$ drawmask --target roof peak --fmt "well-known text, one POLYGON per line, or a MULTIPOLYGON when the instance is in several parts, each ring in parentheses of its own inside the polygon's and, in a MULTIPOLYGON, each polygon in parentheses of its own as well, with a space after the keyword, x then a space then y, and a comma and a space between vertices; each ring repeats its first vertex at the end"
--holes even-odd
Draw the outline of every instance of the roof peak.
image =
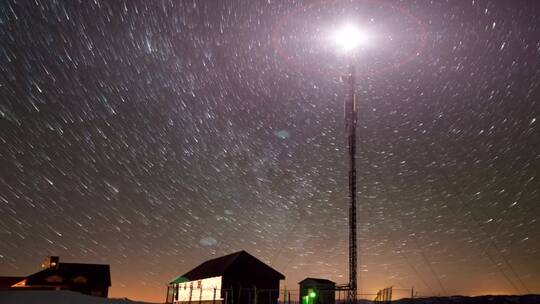
POLYGON ((81 265, 98 266, 110 266, 110 264, 105 264, 89 263, 82 263, 66 262, 60 262, 59 265, 81 265))
POLYGON ((221 276, 234 264, 239 260, 246 261, 255 260, 277 274, 280 278, 284 276, 256 257, 244 250, 240 250, 226 255, 213 258, 206 261, 200 264, 194 268, 173 280, 172 282, 178 282, 186 279, 190 281, 205 278, 221 276))
POLYGON ((320 278, 311 277, 307 277, 305 278, 301 281, 298 283, 301 283, 308 280, 318 281, 325 282, 330 282, 334 284, 335 284, 335 282, 328 279, 320 278))

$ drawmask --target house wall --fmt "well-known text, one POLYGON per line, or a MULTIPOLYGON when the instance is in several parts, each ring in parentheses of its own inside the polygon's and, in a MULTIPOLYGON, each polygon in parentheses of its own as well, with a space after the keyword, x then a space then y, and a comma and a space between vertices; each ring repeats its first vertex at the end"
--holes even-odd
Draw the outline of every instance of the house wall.
POLYGON ((252 268, 245 267, 250 270, 248 274, 244 272, 235 272, 226 274, 224 278, 224 289, 227 293, 227 304, 247 303, 248 304, 273 304, 278 302, 279 294, 279 278, 270 278, 267 273, 256 267, 252 268), (255 300, 255 294, 257 295, 255 300))
POLYGON ((215 300, 221 300, 222 277, 220 275, 219 277, 215 277, 198 280, 190 281, 182 283, 178 283, 176 286, 176 291, 173 303, 186 302, 213 301, 215 296, 215 300))

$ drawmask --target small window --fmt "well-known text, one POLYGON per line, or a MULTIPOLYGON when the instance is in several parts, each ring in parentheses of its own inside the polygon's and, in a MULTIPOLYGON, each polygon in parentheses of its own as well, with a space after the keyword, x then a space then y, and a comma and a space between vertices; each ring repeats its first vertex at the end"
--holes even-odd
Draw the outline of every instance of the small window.
POLYGON ((88 279, 86 277, 82 276, 79 276, 75 277, 72 281, 74 282, 72 283, 79 284, 84 284, 88 283, 88 279))
POLYGON ((47 282, 50 283, 61 283, 63 282, 63 278, 60 276, 57 275, 53 275, 48 277, 44 280, 47 282))

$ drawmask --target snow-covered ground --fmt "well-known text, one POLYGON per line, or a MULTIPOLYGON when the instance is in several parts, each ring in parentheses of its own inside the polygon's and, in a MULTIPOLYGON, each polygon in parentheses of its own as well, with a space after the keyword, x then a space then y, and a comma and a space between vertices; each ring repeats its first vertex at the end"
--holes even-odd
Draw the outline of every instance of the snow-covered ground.
POLYGON ((94 297, 71 291, 47 291, 31 290, 27 291, 13 290, 7 291, 0 291, 0 304, 139 304, 144 302, 137 302, 125 299, 107 299, 98 297, 94 297))

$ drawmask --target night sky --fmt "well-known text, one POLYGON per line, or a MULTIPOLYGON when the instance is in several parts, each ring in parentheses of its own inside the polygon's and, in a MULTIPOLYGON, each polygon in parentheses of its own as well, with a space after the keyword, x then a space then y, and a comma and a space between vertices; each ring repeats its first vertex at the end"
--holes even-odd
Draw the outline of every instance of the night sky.
POLYGON ((350 61, 358 71, 357 91, 359 100, 358 150, 359 287, 363 294, 388 286, 418 289, 420 295, 540 293, 540 6, 537 1, 275 1, 89 1, 9 0, 0 2, 0 275, 27 275, 38 270, 44 255, 59 255, 62 261, 111 264, 113 296, 163 302, 168 281, 207 259, 244 249, 286 274, 289 290, 306 276, 324 277, 345 284, 348 279, 348 169, 343 103, 347 96, 347 83, 341 80, 350 61), (370 31, 370 43, 353 54, 338 54, 327 37, 330 30, 348 21, 370 31))

